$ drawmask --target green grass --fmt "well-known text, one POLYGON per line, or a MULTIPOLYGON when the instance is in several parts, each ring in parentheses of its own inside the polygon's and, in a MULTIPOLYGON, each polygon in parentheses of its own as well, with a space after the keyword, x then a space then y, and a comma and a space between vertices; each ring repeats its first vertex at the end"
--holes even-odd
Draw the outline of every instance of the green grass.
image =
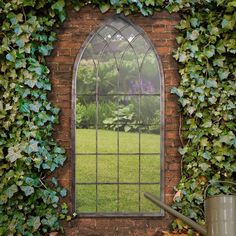
MULTIPOLYGON (((134 155, 119 155, 119 161, 117 155, 98 155, 97 178, 98 182, 114 182, 118 181, 117 169, 119 164, 119 182, 130 182, 132 183, 139 182, 139 159, 141 164, 140 173, 140 182, 158 182, 160 179, 160 155, 142 155, 140 156, 135 154, 139 152, 139 133, 131 133, 119 132, 119 153, 133 153, 134 155)), ((118 186, 116 184, 102 185, 97 186, 98 212, 116 212, 119 206, 119 212, 139 212, 139 190, 140 192, 140 200, 141 212, 149 212, 158 211, 159 209, 143 197, 143 192, 148 191, 156 195, 160 195, 160 186, 156 184, 140 184, 140 191, 138 185, 130 184, 121 184, 118 186), (119 205, 117 196, 118 188, 119 186, 119 205)), ((76 158, 76 182, 79 183, 83 182, 90 183, 96 182, 96 155, 78 155, 76 158)), ((78 212, 96 212, 96 184, 84 185, 78 184, 76 188, 77 195, 76 199, 78 212)), ((77 129, 76 134, 76 153, 96 153, 96 130, 92 129, 77 129)), ((117 131, 98 130, 98 153, 117 153, 117 131)), ((149 153, 160 152, 160 136, 155 134, 146 134, 142 133, 140 137, 140 149, 141 153, 149 153)))

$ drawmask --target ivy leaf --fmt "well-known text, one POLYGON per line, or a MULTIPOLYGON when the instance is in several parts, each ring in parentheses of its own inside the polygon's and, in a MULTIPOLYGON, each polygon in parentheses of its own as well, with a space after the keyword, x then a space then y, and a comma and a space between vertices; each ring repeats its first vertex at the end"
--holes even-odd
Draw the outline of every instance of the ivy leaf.
POLYGON ((230 73, 228 69, 220 69, 218 72, 218 74, 221 80, 227 79, 229 75, 229 73, 230 73))
POLYGON ((14 184, 12 185, 4 191, 4 192, 8 198, 12 198, 15 193, 18 192, 18 188, 16 184, 14 184))
POLYGON ((17 23, 17 17, 15 13, 11 12, 8 14, 7 13, 7 17, 10 21, 12 25, 18 24, 17 23))
POLYGON ((110 3, 114 6, 119 4, 120 0, 110 0, 110 3))
POLYGON ((106 3, 102 2, 101 4, 100 2, 99 8, 102 13, 103 13, 107 12, 110 8, 110 5, 106 3))
POLYGON ((51 180, 52 183, 57 187, 58 186, 58 182, 56 178, 54 176, 51 180))
POLYGON ((24 44, 23 40, 19 39, 17 40, 16 41, 16 45, 21 48, 24 47, 25 43, 24 44))
POLYGON ((12 163, 16 161, 17 159, 21 158, 22 154, 21 156, 21 151, 19 147, 20 146, 15 146, 8 148, 8 155, 6 156, 10 161, 12 163))
POLYGON ((35 79, 31 79, 29 80, 25 80, 24 83, 25 84, 29 86, 31 88, 35 87, 36 83, 37 85, 37 80, 35 79))
POLYGON ((15 62, 16 58, 16 55, 15 50, 14 52, 8 53, 6 56, 6 58, 8 61, 15 62))
POLYGON ((29 113, 30 112, 29 105, 26 103, 22 101, 20 101, 19 104, 19 108, 20 112, 25 113, 29 113))
POLYGON ((214 45, 210 45, 207 49, 204 50, 204 54, 209 58, 210 58, 215 55, 215 46, 214 45))
POLYGON ((64 8, 65 4, 64 0, 60 0, 56 2, 51 6, 52 9, 56 11, 58 15, 61 22, 63 22, 65 19, 65 15, 64 8))
POLYGON ((204 172, 211 167, 210 166, 210 165, 206 163, 203 163, 199 164, 199 166, 204 172))
POLYGON ((65 197, 67 195, 67 191, 64 187, 60 192, 61 197, 65 197))
POLYGON ((40 143, 38 141, 31 139, 33 140, 30 140, 28 148, 28 151, 29 153, 36 152, 39 150, 38 144, 40 143))
POLYGON ((235 137, 234 133, 231 131, 229 131, 229 133, 225 135, 221 135, 219 141, 222 143, 231 144, 231 142, 235 137))
POLYGON ((42 55, 46 56, 51 54, 50 53, 53 48, 52 46, 48 45, 43 45, 39 47, 39 51, 42 55))
POLYGON ((191 115, 195 112, 196 108, 192 106, 189 106, 187 109, 188 113, 191 115))
POLYGON ((213 65, 215 66, 222 67, 224 66, 225 57, 220 58, 216 59, 213 61, 213 65))
POLYGON ((30 110, 35 112, 39 112, 39 110, 41 106, 41 104, 40 103, 36 101, 36 102, 29 104, 29 108, 30 110))
POLYGON ((211 88, 217 88, 218 86, 217 81, 213 79, 210 79, 206 80, 206 87, 211 88))
POLYGON ((187 32, 187 38, 193 41, 197 39, 199 36, 199 32, 197 30, 193 30, 190 34, 190 32, 187 32))
POLYGON ((171 89, 171 93, 178 95, 180 98, 183 97, 183 90, 179 88, 174 87, 174 88, 171 89))
POLYGON ((208 143, 208 138, 203 138, 200 140, 200 144, 202 147, 206 147, 207 146, 209 142, 208 143))
POLYGON ((198 19, 196 18, 191 18, 190 21, 191 25, 195 28, 200 25, 200 23, 198 19))
POLYGON ((30 216, 27 222, 27 224, 28 226, 33 228, 33 232, 34 232, 39 229, 40 225, 41 225, 40 218, 39 216, 35 216, 34 218, 34 216, 30 216))
POLYGON ((155 0, 145 0, 145 5, 147 6, 152 5, 150 6, 155 6, 155 0))
POLYGON ((210 160, 211 159, 211 155, 210 152, 207 151, 203 153, 203 158, 207 160, 210 160))
POLYGON ((30 186, 20 186, 21 190, 24 192, 25 196, 28 196, 34 193, 34 188, 30 186))

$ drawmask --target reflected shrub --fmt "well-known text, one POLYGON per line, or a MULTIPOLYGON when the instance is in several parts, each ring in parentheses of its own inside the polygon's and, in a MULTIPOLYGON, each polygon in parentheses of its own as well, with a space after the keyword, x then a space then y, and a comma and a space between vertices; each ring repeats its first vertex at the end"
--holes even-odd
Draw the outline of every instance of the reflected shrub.
MULTIPOLYGON (((96 116, 97 110, 96 103, 85 103, 79 102, 78 98, 77 100, 76 107, 76 127, 79 128, 95 128, 96 124, 96 116)), ((100 124, 99 128, 105 128, 105 126, 103 123, 103 122, 106 118, 110 116, 115 108, 115 105, 111 102, 107 103, 103 102, 100 105, 99 103, 98 116, 98 123, 100 124)))
POLYGON ((134 105, 132 104, 130 104, 126 106, 124 105, 120 105, 117 110, 114 110, 111 117, 109 117, 103 121, 103 123, 107 129, 123 131, 127 132, 132 131, 138 131, 139 126, 137 120, 136 116, 135 118, 134 105))

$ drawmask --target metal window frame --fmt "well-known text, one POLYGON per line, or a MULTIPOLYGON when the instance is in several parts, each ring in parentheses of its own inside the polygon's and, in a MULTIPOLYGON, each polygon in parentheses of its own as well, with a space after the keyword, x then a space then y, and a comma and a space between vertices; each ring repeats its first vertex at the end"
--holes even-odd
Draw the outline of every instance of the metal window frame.
MULTIPOLYGON (((76 165, 75 160, 77 155, 76 152, 76 89, 76 82, 77 78, 78 66, 81 60, 87 45, 101 28, 106 26, 108 24, 115 18, 119 18, 125 21, 129 25, 130 25, 140 33, 144 38, 150 45, 148 52, 151 48, 155 54, 160 72, 160 121, 160 182, 158 182, 160 186, 160 195, 162 202, 164 199, 164 164, 165 156, 164 158, 165 150, 165 139, 164 141, 165 133, 164 129, 165 125, 165 116, 164 118, 165 110, 165 104, 164 100, 165 96, 164 85, 164 74, 163 69, 160 58, 153 44, 142 28, 137 25, 133 23, 126 17, 121 14, 116 14, 112 17, 111 17, 103 23, 99 25, 96 29, 91 32, 84 42, 75 60, 73 68, 72 87, 72 100, 71 107, 72 111, 71 122, 71 128, 72 150, 72 187, 72 211, 76 212, 76 195, 75 191, 76 183, 76 175, 75 177, 76 169, 76 165)), ((149 212, 151 213, 133 212, 119 212, 109 213, 105 212, 83 213, 78 213, 77 217, 89 217, 93 218, 104 217, 133 217, 137 218, 148 217, 164 217, 164 210, 160 209, 159 213, 149 212)), ((123 183, 115 183, 118 185, 123 183)), ((120 31, 117 28, 116 31, 120 31)), ((139 151, 139 155, 141 154, 139 151)), ((143 183, 139 183, 139 185, 143 183)))

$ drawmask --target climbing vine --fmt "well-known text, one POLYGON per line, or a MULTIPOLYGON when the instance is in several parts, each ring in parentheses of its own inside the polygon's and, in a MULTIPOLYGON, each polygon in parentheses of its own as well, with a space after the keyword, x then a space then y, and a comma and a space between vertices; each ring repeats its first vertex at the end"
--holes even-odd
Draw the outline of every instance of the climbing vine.
MULTIPOLYGON (((55 27, 59 26, 66 18, 64 0, 37 1, 33 0, 0 0, 0 146, 0 235, 42 235, 60 228, 59 220, 64 218, 67 211, 65 204, 59 204, 59 197, 66 196, 66 190, 58 185, 56 178, 49 178, 50 174, 57 168, 63 165, 65 159, 64 150, 52 139, 53 125, 57 123, 59 110, 48 101, 47 93, 52 88, 48 79, 49 71, 44 58, 53 51, 53 43, 56 39, 55 27)), ((113 0, 107 1, 93 0, 89 1, 85 0, 79 1, 72 0, 66 2, 78 10, 82 7, 89 4, 100 8, 101 12, 106 12, 110 7, 115 8, 118 13, 150 15, 164 8, 171 12, 178 11, 182 18, 178 28, 180 33, 177 39, 179 46, 174 56, 180 65, 181 82, 179 88, 173 88, 172 92, 178 95, 182 107, 183 121, 182 132, 186 142, 180 150, 183 160, 183 174, 180 182, 176 189, 173 207, 197 221, 202 222, 203 190, 210 182, 209 196, 220 192, 229 193, 232 189, 231 185, 218 186, 217 180, 234 181, 236 169, 235 155, 236 141, 235 133, 236 127, 235 117, 236 113, 235 97, 236 93, 235 72, 236 35, 235 31, 236 13, 236 0, 172 0, 168 1, 160 0, 113 0)))

